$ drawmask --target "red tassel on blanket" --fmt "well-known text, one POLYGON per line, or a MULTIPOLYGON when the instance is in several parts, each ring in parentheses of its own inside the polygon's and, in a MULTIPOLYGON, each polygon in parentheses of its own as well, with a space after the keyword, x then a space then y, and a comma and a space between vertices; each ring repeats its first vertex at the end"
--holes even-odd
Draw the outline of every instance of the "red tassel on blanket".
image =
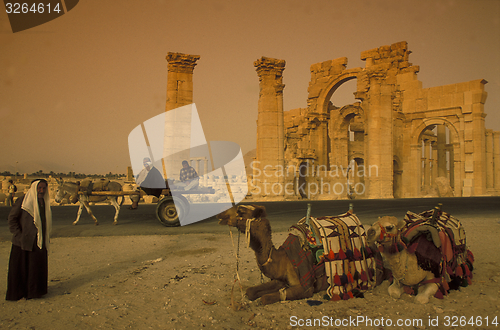
POLYGON ((327 259, 331 261, 335 260, 335 253, 330 249, 329 253, 328 251, 327 259))
POLYGON ((340 276, 336 273, 334 277, 334 283, 336 286, 340 286, 342 285, 341 281, 340 276))
POLYGON ((368 280, 368 276, 365 270, 362 270, 360 277, 362 282, 367 282, 368 280))
POLYGON ((354 254, 355 261, 356 260, 361 260, 362 258, 361 252, 360 252, 358 248, 355 247, 353 252, 354 254))
POLYGON ((343 298, 343 300, 348 300, 349 299, 349 295, 346 293, 344 293, 343 298))
POLYGON ((333 294, 331 299, 329 300, 336 301, 342 300, 342 299, 339 295, 335 294, 333 294))
POLYGON ((346 294, 348 294, 349 298, 354 298, 354 297, 351 291, 350 291, 346 294))
POLYGON ((338 253, 339 259, 342 260, 346 259, 346 256, 343 250, 341 248, 338 253))
POLYGON ((347 275, 348 281, 349 283, 353 283, 354 281, 352 274, 349 272, 347 275))

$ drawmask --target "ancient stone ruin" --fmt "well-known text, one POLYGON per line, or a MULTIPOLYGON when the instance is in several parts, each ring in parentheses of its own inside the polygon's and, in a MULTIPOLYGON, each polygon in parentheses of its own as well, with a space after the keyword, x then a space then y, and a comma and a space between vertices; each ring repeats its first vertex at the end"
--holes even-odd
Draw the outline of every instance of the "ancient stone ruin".
POLYGON ((299 196, 318 199, 353 198, 404 198, 430 196, 476 196, 500 194, 500 133, 485 129, 484 106, 487 94, 484 90, 484 79, 424 89, 417 77, 419 67, 409 62, 410 53, 406 41, 362 52, 361 59, 367 63, 364 68, 347 69, 347 58, 340 58, 311 65, 311 79, 308 90, 307 107, 283 112, 283 88, 282 77, 286 61, 263 57, 254 63, 259 77, 260 87, 256 161, 253 167, 254 192, 263 196, 293 198, 299 196), (337 107, 329 100, 341 84, 353 79, 357 79, 356 103, 337 107))
MULTIPOLYGON (((366 63, 365 67, 348 69, 345 57, 314 64, 310 67, 311 75, 308 91, 307 107, 283 111, 283 82, 284 60, 263 57, 254 63, 259 79, 260 90, 258 108, 256 157, 249 168, 249 192, 256 199, 295 199, 299 198, 322 199, 355 198, 407 198, 433 196, 471 196, 500 195, 500 132, 486 129, 484 107, 487 95, 484 89, 486 83, 483 79, 424 89, 417 77, 419 67, 409 62, 410 51, 406 41, 362 52, 361 59, 366 63), (357 89, 354 95, 359 102, 338 107, 332 104, 331 97, 342 84, 353 79, 357 80, 357 89)), ((192 101, 192 78, 194 66, 199 56, 168 53, 169 71, 167 94, 167 111, 192 101)))

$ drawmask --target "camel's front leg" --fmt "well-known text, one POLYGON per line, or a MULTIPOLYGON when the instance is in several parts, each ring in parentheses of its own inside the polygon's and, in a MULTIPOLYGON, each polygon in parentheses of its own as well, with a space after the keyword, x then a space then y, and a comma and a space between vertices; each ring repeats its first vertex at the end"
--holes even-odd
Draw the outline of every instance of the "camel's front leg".
POLYGON ((389 286, 388 291, 389 295, 394 298, 397 299, 399 299, 404 291, 403 288, 397 279, 394 278, 393 283, 389 286))
POLYGON ((118 214, 119 216, 120 207, 118 203, 116 198, 112 198, 110 201, 111 203, 114 207, 116 211, 115 213, 114 220, 113 224, 115 225, 117 224, 118 214))
POLYGON ((256 286, 250 287, 246 290, 246 294, 249 299, 253 301, 261 297, 266 294, 279 291, 280 289, 285 287, 285 283, 281 281, 276 280, 272 280, 270 281, 256 286))
MULTIPOLYGON (((432 296, 434 296, 437 291, 439 288, 437 283, 428 283, 419 287, 417 296, 415 297, 415 301, 422 304, 426 304, 432 296)), ((433 274, 431 273, 426 276, 425 281, 431 280, 435 278, 433 274)))
POLYGON ((286 288, 282 288, 279 292, 270 293, 262 296, 261 299, 262 304, 265 305, 275 303, 284 300, 295 300, 307 298, 312 297, 314 292, 313 287, 310 288, 306 291, 300 284, 295 286, 286 288))

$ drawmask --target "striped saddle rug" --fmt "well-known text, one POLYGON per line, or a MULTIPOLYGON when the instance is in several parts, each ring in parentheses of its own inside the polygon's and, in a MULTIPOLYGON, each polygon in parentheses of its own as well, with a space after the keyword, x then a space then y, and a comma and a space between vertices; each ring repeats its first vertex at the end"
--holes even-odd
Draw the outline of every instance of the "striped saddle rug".
POLYGON ((440 298, 448 294, 449 290, 467 286, 471 283, 474 257, 471 251, 467 248, 466 241, 466 236, 464 228, 458 219, 445 212, 438 210, 436 216, 434 216, 435 210, 430 210, 418 214, 408 211, 405 217, 406 224, 402 231, 402 239, 410 253, 415 253, 420 267, 426 270, 432 271, 436 277, 434 281, 438 284, 439 289, 436 293, 435 297, 440 298))
POLYGON ((377 265, 373 253, 367 244, 365 230, 357 216, 348 212, 338 216, 310 217, 308 222, 305 217, 289 229, 293 233, 302 238, 301 244, 312 251, 318 264, 324 264, 328 284, 327 293, 330 300, 346 300, 358 296, 375 285, 375 272, 377 265))

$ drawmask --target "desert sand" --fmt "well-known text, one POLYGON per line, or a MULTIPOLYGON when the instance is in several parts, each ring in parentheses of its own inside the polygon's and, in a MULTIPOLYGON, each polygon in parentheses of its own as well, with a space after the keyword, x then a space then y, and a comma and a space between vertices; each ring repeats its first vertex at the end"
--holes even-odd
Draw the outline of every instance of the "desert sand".
MULTIPOLYGON (((500 255, 498 247, 500 232, 500 218, 460 218, 465 227, 468 246, 475 256, 473 285, 452 292, 443 299, 432 298, 427 305, 416 304, 413 297, 405 294, 398 301, 387 294, 387 282, 366 293, 364 298, 333 302, 324 299, 325 292, 318 293, 309 300, 290 301, 264 306, 258 301, 251 302, 242 296, 241 288, 259 284, 262 279, 252 252, 246 245, 244 235, 239 236, 233 227, 231 236, 229 226, 226 234, 197 234, 170 236, 86 237, 52 239, 49 257, 49 292, 44 298, 11 302, 4 300, 10 242, 0 242, 0 268, 4 274, 0 278, 0 329, 201 329, 310 329, 314 328, 371 329, 499 329, 492 322, 500 322, 500 255), (242 282, 235 281, 237 272, 242 282), (311 301, 320 304, 310 306, 311 301)), ((288 232, 274 232, 273 239, 275 246, 280 246, 288 232)))

